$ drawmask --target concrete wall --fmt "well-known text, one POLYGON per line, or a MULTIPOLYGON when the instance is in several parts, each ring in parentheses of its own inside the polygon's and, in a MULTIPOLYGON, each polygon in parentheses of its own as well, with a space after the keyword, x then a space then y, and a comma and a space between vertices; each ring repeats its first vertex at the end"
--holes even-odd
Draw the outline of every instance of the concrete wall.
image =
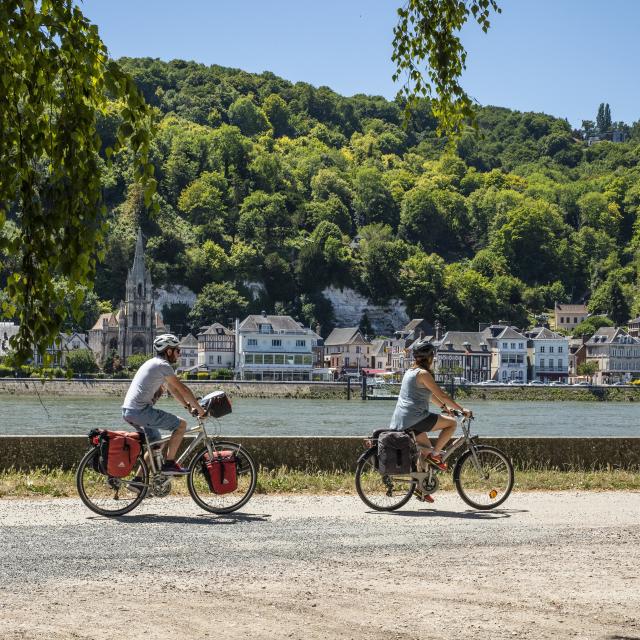
MULTIPOLYGON (((607 468, 640 469, 640 438, 485 438, 481 442, 500 447, 511 457, 518 468, 554 468, 568 470, 575 469, 586 470, 607 468)), ((257 464, 269 468, 284 466, 294 469, 307 470, 354 470, 358 456, 365 450, 362 437, 230 437, 234 441, 242 443, 252 454, 257 464)), ((72 469, 89 447, 85 436, 0 436, 0 471, 12 468, 29 469, 41 467, 72 469)))
MULTIPOLYGON (((274 398, 346 398, 347 390, 346 384, 340 383, 310 382, 265 382, 237 381, 198 381, 190 380, 185 382, 197 396, 202 396, 215 390, 223 390, 231 397, 274 398)), ((60 379, 20 379, 0 378, 0 395, 33 395, 37 393, 49 396, 124 397, 131 380, 79 379, 72 380, 60 379)), ((352 389, 354 397, 359 397, 360 389, 359 384, 353 384, 352 389)))

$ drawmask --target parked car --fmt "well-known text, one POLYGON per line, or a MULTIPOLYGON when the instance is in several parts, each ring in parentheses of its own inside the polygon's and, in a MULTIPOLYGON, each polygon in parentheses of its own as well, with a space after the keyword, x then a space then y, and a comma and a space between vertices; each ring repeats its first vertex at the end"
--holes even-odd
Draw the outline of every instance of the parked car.
POLYGON ((566 382, 560 381, 554 381, 549 383, 549 386, 568 386, 566 382))
POLYGON ((506 383, 509 385, 519 385, 521 386, 525 384, 526 383, 522 380, 518 379, 513 379, 506 383))
POLYGON ((452 382, 456 385, 461 386, 468 385, 471 383, 466 378, 462 377, 454 377, 452 382))
POLYGON ((492 379, 488 379, 477 384, 482 385, 498 385, 502 383, 492 379))
POLYGON ((533 386, 543 386, 547 384, 539 380, 533 380, 529 382, 528 385, 533 386))
POLYGON ((592 386, 590 382, 585 381, 582 381, 575 383, 571 386, 582 387, 588 387, 592 386))

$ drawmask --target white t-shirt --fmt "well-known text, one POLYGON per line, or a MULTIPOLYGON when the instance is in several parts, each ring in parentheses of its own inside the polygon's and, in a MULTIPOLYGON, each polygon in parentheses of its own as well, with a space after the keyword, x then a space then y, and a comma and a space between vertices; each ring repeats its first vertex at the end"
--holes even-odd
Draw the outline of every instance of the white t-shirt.
POLYGON ((154 395, 167 378, 175 375, 175 371, 169 362, 162 357, 156 356, 145 362, 137 371, 126 394, 122 408, 127 409, 141 410, 153 404, 153 399, 154 395))

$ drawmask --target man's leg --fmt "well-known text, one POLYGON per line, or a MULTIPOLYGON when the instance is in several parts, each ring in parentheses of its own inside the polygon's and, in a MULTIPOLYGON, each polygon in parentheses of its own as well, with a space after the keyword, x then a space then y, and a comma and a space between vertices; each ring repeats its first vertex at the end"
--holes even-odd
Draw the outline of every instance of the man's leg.
POLYGON ((187 425, 186 420, 180 419, 179 426, 174 430, 170 439, 167 444, 166 461, 175 461, 176 456, 185 434, 187 425))

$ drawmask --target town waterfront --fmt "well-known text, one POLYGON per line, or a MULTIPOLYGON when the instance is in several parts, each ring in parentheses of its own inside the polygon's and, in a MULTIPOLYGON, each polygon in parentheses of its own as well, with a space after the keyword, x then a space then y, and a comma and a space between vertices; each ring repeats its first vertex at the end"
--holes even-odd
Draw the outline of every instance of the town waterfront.
MULTIPOLYGON (((640 407, 637 403, 520 401, 471 400, 464 403, 475 411, 477 418, 474 430, 481 435, 489 437, 632 437, 640 435, 640 407)), ((225 434, 265 436, 343 436, 365 435, 373 429, 387 425, 395 403, 310 399, 306 400, 235 398, 232 413, 217 423, 225 434)), ((42 404, 37 396, 5 396, 0 399, 0 435, 74 435, 87 433, 92 428, 127 428, 120 418, 121 398, 42 397, 42 404)), ((171 399, 162 399, 157 406, 192 420, 171 399)))

